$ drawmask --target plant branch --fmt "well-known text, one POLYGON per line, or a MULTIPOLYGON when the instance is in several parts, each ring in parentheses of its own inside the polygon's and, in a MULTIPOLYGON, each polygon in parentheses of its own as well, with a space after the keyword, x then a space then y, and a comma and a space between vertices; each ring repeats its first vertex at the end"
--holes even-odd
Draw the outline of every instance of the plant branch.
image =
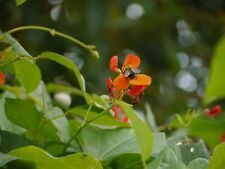
POLYGON ((58 36, 62 38, 66 39, 82 47, 88 51, 89 51, 91 55, 98 59, 99 57, 97 50, 96 52, 96 47, 92 45, 87 45, 84 43, 73 37, 63 33, 56 31, 56 30, 41 26, 31 25, 27 25, 29 26, 23 26, 12 29, 7 32, 9 34, 11 34, 19 31, 28 30, 37 30, 44 31, 49 33, 53 36, 58 36))

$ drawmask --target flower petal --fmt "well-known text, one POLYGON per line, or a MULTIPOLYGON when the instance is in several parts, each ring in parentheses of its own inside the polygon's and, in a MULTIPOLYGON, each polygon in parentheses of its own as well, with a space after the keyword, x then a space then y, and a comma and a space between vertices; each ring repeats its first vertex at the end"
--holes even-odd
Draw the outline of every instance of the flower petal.
POLYGON ((124 70, 127 66, 130 66, 134 68, 138 68, 138 67, 140 64, 140 58, 137 56, 132 54, 128 54, 126 58, 125 59, 122 69, 124 70))
POLYGON ((126 116, 125 116, 120 120, 126 123, 130 122, 129 121, 129 118, 126 116))
POLYGON ((152 81, 151 77, 148 76, 144 74, 139 74, 135 79, 131 80, 130 79, 130 84, 134 85, 149 86, 150 85, 152 81))
POLYGON ((113 82, 113 84, 117 91, 118 90, 124 90, 128 88, 129 83, 129 79, 127 78, 122 74, 121 74, 115 78, 113 82))
POLYGON ((131 86, 133 87, 127 91, 127 95, 131 97, 134 97, 139 95, 143 93, 143 91, 149 86, 145 85, 147 86, 136 85, 135 86, 131 86))
POLYGON ((6 84, 5 83, 5 74, 2 72, 0 72, 0 85, 6 84))
POLYGON ((106 82, 107 88, 109 93, 112 91, 113 85, 112 79, 109 77, 107 77, 106 82))
POLYGON ((111 71, 115 72, 117 70, 118 64, 118 56, 112 56, 110 60, 109 66, 111 71))

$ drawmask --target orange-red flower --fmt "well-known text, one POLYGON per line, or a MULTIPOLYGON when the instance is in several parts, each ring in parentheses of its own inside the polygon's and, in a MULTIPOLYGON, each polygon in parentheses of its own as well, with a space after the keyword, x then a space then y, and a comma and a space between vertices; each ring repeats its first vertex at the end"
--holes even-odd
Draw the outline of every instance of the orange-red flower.
POLYGON ((140 58, 137 56, 132 54, 128 54, 121 69, 118 68, 118 56, 115 56, 111 57, 109 65, 111 71, 119 73, 119 74, 113 81, 108 79, 107 85, 110 98, 115 98, 120 99, 122 98, 124 93, 125 93, 132 98, 132 101, 134 104, 139 102, 140 98, 144 95, 144 91, 151 83, 151 77, 148 76, 144 74, 140 74, 138 68, 140 64, 140 58))
POLYGON ((213 108, 209 109, 205 109, 205 111, 204 112, 207 117, 212 118, 218 116, 221 112, 221 106, 219 105, 214 106, 213 108))
MULTIPOLYGON (((120 74, 113 80, 109 77, 106 79, 106 83, 110 99, 114 99, 113 98, 122 100, 123 95, 124 93, 131 97, 132 99, 132 103, 134 104, 139 103, 140 98, 144 95, 144 91, 151 83, 151 77, 148 76, 144 74, 140 74, 138 68, 140 64, 140 59, 139 57, 132 54, 128 54, 121 69, 118 68, 118 56, 112 56, 110 60, 109 67, 112 72, 116 72, 120 74)), ((112 110, 114 113, 114 118, 127 123, 129 120, 128 118, 122 110, 121 108, 116 105, 113 105, 112 110)))
POLYGON ((148 76, 144 74, 139 74, 138 68, 140 64, 140 59, 139 57, 132 54, 128 54, 125 60, 121 70, 117 67, 118 65, 118 58, 117 56, 113 56, 110 61, 110 69, 114 72, 121 72, 120 75, 119 75, 114 79, 113 84, 115 86, 116 90, 126 90, 129 86, 130 85, 145 86, 149 86, 151 83, 151 77, 148 76))
POLYGON ((6 84, 5 83, 5 74, 2 72, 0 72, 0 85, 6 84))

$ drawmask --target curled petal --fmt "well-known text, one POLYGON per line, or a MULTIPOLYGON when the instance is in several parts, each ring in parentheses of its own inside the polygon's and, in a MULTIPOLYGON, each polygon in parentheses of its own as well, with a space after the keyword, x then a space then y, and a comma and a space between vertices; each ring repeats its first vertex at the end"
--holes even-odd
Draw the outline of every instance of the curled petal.
POLYGON ((5 74, 2 72, 0 72, 0 85, 6 84, 5 83, 5 74))
POLYGON ((134 68, 138 68, 138 67, 140 64, 140 58, 137 56, 132 54, 128 54, 126 58, 125 59, 122 69, 122 70, 126 70, 124 69, 128 66, 130 66, 134 68))
POLYGON ((129 79, 127 78, 122 74, 121 74, 115 78, 113 82, 113 84, 117 91, 118 90, 124 90, 128 88, 129 83, 129 79))
POLYGON ((144 74, 139 74, 135 79, 131 80, 130 79, 130 84, 140 86, 149 86, 150 85, 152 81, 151 77, 148 76, 144 74))
POLYGON ((117 71, 118 63, 118 56, 112 56, 110 60, 109 66, 111 71, 116 72, 117 71))
POLYGON ((132 86, 132 88, 127 91, 127 95, 131 97, 135 97, 136 96, 141 95, 148 86, 142 86, 138 85, 140 86, 132 86))

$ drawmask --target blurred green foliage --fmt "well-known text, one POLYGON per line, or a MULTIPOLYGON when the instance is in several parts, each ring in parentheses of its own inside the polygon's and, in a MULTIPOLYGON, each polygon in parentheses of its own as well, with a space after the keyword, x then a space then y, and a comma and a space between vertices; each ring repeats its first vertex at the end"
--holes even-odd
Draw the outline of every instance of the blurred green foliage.
MULTIPOLYGON (((212 55, 214 46, 218 40, 224 33, 225 17, 225 2, 221 0, 210 1, 178 0, 166 1, 168 0, 142 0, 138 1, 126 0, 121 1, 117 0, 112 1, 88 0, 77 1, 71 0, 28 0, 23 5, 17 6, 14 0, 0 0, 0 27, 2 31, 6 31, 14 27, 33 24, 38 25, 47 26, 71 35, 89 44, 95 44, 99 50, 101 58, 98 60, 88 57, 86 52, 74 47, 72 43, 59 39, 55 40, 46 33, 29 31, 14 35, 33 56, 39 55, 40 51, 49 50, 66 55, 76 62, 81 69, 82 74, 86 77, 87 90, 94 93, 102 94, 106 94, 105 79, 110 73, 108 67, 109 58, 113 55, 121 55, 123 58, 127 52, 131 51, 139 55, 142 60, 142 65, 141 70, 153 77, 153 84, 146 92, 142 102, 139 106, 143 108, 145 100, 150 103, 155 114, 158 122, 164 122, 171 114, 178 113, 185 111, 187 107, 200 107, 207 75, 207 68, 212 55), (185 82, 188 78, 192 80, 193 84, 186 84, 185 82), (134 11, 132 16, 132 4, 134 11)), ((43 77, 45 82, 56 81, 73 83, 74 75, 62 67, 54 64, 40 61, 39 64, 44 72, 43 77)))
MULTIPOLYGON (((54 29, 47 32, 52 36, 56 35, 55 29, 70 34, 87 43, 97 45, 101 58, 97 60, 87 56, 91 54, 97 56, 94 46, 83 47, 86 51, 60 39, 54 39, 46 33, 31 30, 12 35, 0 33, 0 50, 5 49, 1 58, 0 69, 7 72, 7 84, 1 86, 2 93, 0 101, 1 128, 0 133, 1 140, 0 167, 9 168, 81 168, 129 168, 144 168, 205 169, 208 165, 210 169, 222 169, 224 165, 223 155, 225 151, 224 143, 219 144, 224 138, 224 112, 219 107, 215 115, 207 115, 204 106, 208 107, 216 101, 222 103, 224 96, 224 77, 220 75, 224 69, 224 39, 220 40, 215 48, 215 44, 223 34, 224 2, 217 0, 213 4, 203 1, 168 1, 164 0, 154 1, 105 1, 93 0, 85 1, 59 0, 37 1, 15 0, 17 1, 0 1, 2 11, 0 15, 1 19, 8 17, 7 21, 1 22, 0 26, 4 32, 13 27, 31 24, 47 26, 54 29), (146 93, 142 103, 137 108, 145 106, 146 110, 145 115, 136 111, 128 103, 118 100, 111 100, 102 94, 106 94, 105 79, 110 74, 108 70, 108 63, 110 56, 117 54, 122 58, 129 52, 142 56, 142 70, 153 77, 153 84, 146 93), (115 105, 120 107, 129 119, 131 123, 122 123, 113 118, 111 110, 115 105), (65 92, 61 100, 51 94, 61 90, 65 92), (160 123, 166 120, 171 121, 160 126, 155 125, 154 113, 160 123), (71 99, 68 93, 74 96, 72 105, 70 105, 71 99), (212 54, 214 56, 209 70, 208 69, 212 54), (175 129, 168 133, 158 131, 175 129), (215 147, 211 157, 209 151, 215 147), (49 49, 53 52, 41 52, 49 49), (75 82, 79 88, 73 88, 75 82), (73 86, 66 86, 69 82, 73 86), (15 41, 14 36, 20 41, 15 41), (57 101, 62 104, 57 106, 57 101)), ((72 38, 66 35, 68 40, 72 38)))

